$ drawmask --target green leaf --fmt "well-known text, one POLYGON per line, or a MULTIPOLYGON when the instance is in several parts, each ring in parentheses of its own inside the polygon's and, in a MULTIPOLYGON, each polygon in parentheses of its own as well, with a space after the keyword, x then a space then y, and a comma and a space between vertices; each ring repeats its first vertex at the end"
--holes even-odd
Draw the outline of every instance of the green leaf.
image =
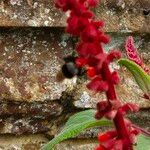
POLYGON ((95 110, 85 110, 87 111, 83 111, 76 114, 70 117, 65 126, 63 130, 53 139, 46 145, 43 148, 43 150, 52 150, 56 144, 57 144, 64 140, 75 137, 77 135, 83 131, 88 128, 99 126, 108 126, 112 125, 111 121, 109 121, 105 119, 97 120, 94 118, 95 110))
POLYGON ((138 137, 137 146, 135 146, 135 150, 150 150, 150 138, 143 135, 141 135, 138 137))
POLYGON ((150 76, 147 74, 145 72, 142 68, 132 61, 131 61, 127 59, 121 59, 117 62, 121 65, 124 66, 131 72, 137 83, 141 89, 145 94, 149 96, 150 94, 150 76))

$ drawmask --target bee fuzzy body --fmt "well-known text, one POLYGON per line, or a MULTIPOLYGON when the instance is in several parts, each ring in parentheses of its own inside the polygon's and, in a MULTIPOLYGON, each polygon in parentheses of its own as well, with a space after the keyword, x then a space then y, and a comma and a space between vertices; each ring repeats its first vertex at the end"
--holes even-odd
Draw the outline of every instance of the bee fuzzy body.
POLYGON ((60 81, 64 80, 65 78, 70 79, 74 77, 79 75, 80 77, 81 69, 82 68, 78 68, 76 65, 75 61, 75 57, 71 56, 66 57, 64 59, 65 63, 62 67, 61 70, 57 75, 57 79, 60 81))
POLYGON ((79 71, 77 67, 76 68, 76 64, 72 62, 69 62, 65 64, 62 66, 62 72, 65 77, 70 79, 71 78, 72 78, 76 75, 78 75, 79 71))

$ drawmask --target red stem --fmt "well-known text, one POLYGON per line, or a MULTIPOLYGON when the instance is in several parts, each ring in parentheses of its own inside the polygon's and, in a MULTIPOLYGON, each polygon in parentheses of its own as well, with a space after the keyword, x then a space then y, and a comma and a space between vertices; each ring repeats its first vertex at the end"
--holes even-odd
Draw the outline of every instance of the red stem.
MULTIPOLYGON (((119 136, 119 138, 125 139, 125 141, 129 144, 127 145, 126 146, 125 150, 133 150, 133 147, 131 142, 130 139, 127 127, 126 126, 123 114, 121 113, 123 112, 118 111, 114 119, 113 120, 114 123, 119 136)), ((104 79, 105 80, 109 82, 109 88, 107 92, 106 93, 107 99, 110 104, 110 100, 118 101, 117 95, 115 89, 114 85, 110 82, 108 81, 110 81, 111 71, 110 71, 108 63, 104 63, 103 66, 103 70, 102 75, 104 79)))

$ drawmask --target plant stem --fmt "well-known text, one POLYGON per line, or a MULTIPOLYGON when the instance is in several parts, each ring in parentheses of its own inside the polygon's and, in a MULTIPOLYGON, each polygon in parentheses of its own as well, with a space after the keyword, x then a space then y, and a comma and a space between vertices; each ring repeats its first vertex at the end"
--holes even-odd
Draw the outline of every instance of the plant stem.
MULTIPOLYGON (((127 127, 125 123, 124 117, 122 113, 121 111, 120 113, 119 109, 114 119, 113 120, 114 123, 119 136, 118 138, 120 138, 125 139, 128 144, 126 145, 126 149, 124 150, 133 150, 132 141, 131 143, 127 127)), ((107 99, 110 105, 110 100, 113 101, 111 100, 115 101, 119 101, 117 97, 117 96, 114 85, 109 82, 109 88, 107 92, 106 93, 107 99)), ((106 81, 110 81, 111 71, 110 71, 108 63, 104 63, 103 66, 103 71, 102 75, 103 77, 106 81)))

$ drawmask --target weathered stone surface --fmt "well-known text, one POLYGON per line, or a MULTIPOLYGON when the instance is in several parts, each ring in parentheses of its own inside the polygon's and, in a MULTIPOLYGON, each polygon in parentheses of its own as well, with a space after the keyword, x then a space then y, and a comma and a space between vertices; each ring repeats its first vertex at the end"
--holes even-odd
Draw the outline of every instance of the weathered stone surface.
MULTIPOLYGON (((72 54, 75 43, 74 40, 64 33, 63 29, 57 28, 37 29, 29 28, 7 29, 1 28, 0 39, 0 101, 0 118, 2 119, 0 122, 0 134, 5 134, 25 135, 16 137, 10 136, 9 138, 6 136, 1 136, 0 138, 0 146, 5 150, 4 145, 1 141, 6 139, 7 149, 13 149, 13 145, 17 147, 16 149, 24 149, 23 145, 27 149, 33 149, 37 150, 40 149, 41 145, 34 141, 37 135, 33 135, 25 136, 28 134, 42 133, 50 137, 51 137, 59 133, 68 116, 76 111, 76 108, 94 108, 98 100, 105 98, 105 95, 95 95, 86 89, 85 82, 85 75, 76 81, 76 79, 70 80, 65 80, 62 82, 57 82, 56 77, 57 73, 63 63, 63 55, 72 54), (34 138, 33 145, 30 141, 30 137, 34 138), (19 141, 17 145, 13 143, 16 139, 19 141), (28 143, 24 141, 29 141, 28 143), (56 101, 49 101, 54 100, 56 101)), ((132 77, 127 70, 121 68, 120 73, 122 82, 117 88, 120 99, 124 102, 135 102, 145 108, 150 108, 150 103, 141 98, 143 94, 134 81, 132 77)), ((133 34, 136 41, 136 45, 141 53, 141 55, 144 59, 146 65, 150 66, 150 47, 149 34, 133 34)), ((71 141, 60 144, 56 149, 70 149, 68 150, 92 149, 97 144, 88 144, 89 141, 85 142, 71 141)), ((109 45, 105 46, 106 51, 113 49, 120 48, 123 52, 125 38, 130 34, 120 34, 112 33, 112 41, 109 45)), ((131 120, 149 130, 150 123, 149 116, 149 111, 131 115, 131 120), (141 119, 143 123, 137 121, 141 119)), ((92 129, 94 130, 89 130, 77 137, 79 138, 86 138, 96 137, 96 135, 100 129, 92 129)), ((117 64, 112 64, 112 69, 118 69, 117 64)), ((43 142, 48 142, 45 138, 43 142)), ((39 136, 39 141, 42 139, 39 136)))
POLYGON ((66 18, 66 14, 62 13, 58 10, 56 9, 54 5, 53 0, 48 0, 50 1, 44 0, 35 0, 37 1, 29 0, 11 0, 9 1, 1 0, 0 5, 0 26, 32 26, 36 27, 45 26, 52 26, 50 27, 59 26, 64 26, 65 24, 66 18))
MULTIPOLYGON (((131 120, 133 124, 138 125, 136 126, 141 127, 146 130, 150 132, 150 112, 147 108, 147 110, 140 110, 139 112, 135 113, 131 113, 126 116, 126 118, 130 119, 131 120)), ((83 138, 85 139, 88 138, 86 139, 91 138, 96 138, 98 134, 98 133, 107 131, 108 130, 113 129, 110 127, 96 127, 98 128, 94 128, 88 129, 80 134, 80 135, 77 136, 77 138, 83 138)))
POLYGON ((62 143, 57 146, 56 146, 55 150, 61 150, 59 149, 64 150, 91 150, 95 149, 98 145, 97 139, 92 139, 86 140, 78 139, 80 140, 77 140, 73 141, 75 140, 70 140, 62 143))
POLYGON ((35 101, 43 101, 47 99, 51 100, 58 99, 61 97, 62 92, 66 90, 69 86, 73 85, 73 81, 71 80, 66 83, 66 79, 64 82, 57 82, 56 77, 57 73, 59 72, 60 68, 63 63, 63 56, 68 53, 72 52, 72 40, 65 34, 64 34, 62 29, 28 29, 28 28, 24 30, 22 29, 15 29, 13 30, 9 29, 5 29, 1 30, 0 37, 0 73, 1 71, 0 78, 0 99, 5 99, 17 101, 26 101, 30 102, 35 101))
MULTIPOLYGON (((1 70, 0 79, 0 99, 10 100, 17 101, 25 101, 29 102, 59 99, 63 96, 62 92, 67 90, 68 87, 69 93, 74 95, 73 99, 78 100, 79 107, 93 107, 98 98, 100 99, 99 95, 89 96, 89 92, 86 88, 84 83, 83 85, 84 80, 74 88, 72 86, 76 84, 75 79, 71 80, 65 80, 62 82, 58 82, 56 79, 57 74, 59 71, 63 62, 63 57, 67 54, 71 54, 74 46, 74 39, 70 38, 64 33, 63 29, 34 29, 29 28, 25 29, 17 29, 9 30, 5 29, 1 30, 0 39, 0 72, 1 70), (73 91, 77 89, 77 90, 75 95, 73 91), (93 100, 90 102, 91 96, 93 100), (86 101, 86 103, 82 102, 86 101), (92 103, 94 104, 87 104, 92 103)), ((130 74, 126 70, 121 70, 125 75, 121 73, 122 83, 118 88, 118 91, 121 98, 124 102, 129 101, 140 103, 141 107, 149 107, 150 103, 145 101, 141 98, 142 94, 142 91, 140 91, 130 74)), ((149 61, 150 53, 150 47, 149 34, 133 34, 136 41, 136 45, 145 61, 147 65, 150 65, 149 61)), ((112 41, 109 45, 105 46, 106 51, 113 49, 119 49, 124 50, 124 42, 128 34, 111 34, 112 38, 112 41)), ((119 68, 114 63, 112 68, 119 68)))
POLYGON ((50 129, 52 126, 54 124, 47 121, 43 120, 45 121, 39 120, 34 120, 30 118, 16 119, 12 117, 4 120, 2 120, 2 122, 0 130, 0 134, 10 134, 17 135, 30 134, 41 133, 50 131, 50 129))
MULTIPOLYGON (((128 73, 127 70, 122 69, 120 70, 121 80, 121 84, 119 84, 116 88, 118 95, 119 99, 124 103, 129 103, 127 102, 135 103, 141 107, 142 108, 150 108, 150 101, 147 100, 143 98, 143 93, 141 89, 138 86, 131 75, 131 74, 128 73)), ((86 84, 89 82, 85 82, 85 84, 83 84, 77 85, 76 90, 73 91, 74 96, 73 96, 75 100, 74 103, 76 107, 83 108, 89 108, 93 107, 95 108, 98 101, 102 101, 106 100, 105 94, 104 93, 96 94, 93 92, 89 91, 86 87, 86 84)))
MULTIPOLYGON (((1 139, 2 141, 4 137, 7 138, 6 142, 12 149, 11 140, 12 140, 13 143, 16 138, 16 140, 18 139, 20 143, 19 144, 16 150, 19 150, 19 148, 22 148, 22 144, 24 145, 25 143, 24 138, 25 140, 28 136, 28 140, 26 141, 30 142, 30 137, 34 138, 34 136, 36 137, 38 135, 31 135, 26 136, 27 133, 32 133, 47 132, 45 131, 49 130, 49 136, 51 136, 51 137, 59 133, 60 131, 60 124, 62 124, 63 123, 65 119, 60 118, 62 119, 56 123, 54 120, 55 124, 55 126, 54 128, 53 121, 48 123, 47 121, 43 121, 37 120, 39 121, 33 121, 25 119, 15 120, 17 121, 10 119, 12 120, 7 120, 7 128, 3 129, 1 125, 1 128, 0 133, 6 134, 6 133, 18 135, 23 134, 25 135, 14 137, 11 135, 10 134, 8 139, 8 137, 3 135, 3 136, 0 137, 0 148, 3 147, 4 144, 1 143, 1 139), (14 140, 11 139, 12 137, 14 140), (21 122, 22 124, 22 125, 20 124, 21 122)), ((74 149, 89 148, 89 150, 96 144, 96 139, 92 140, 89 139, 94 138, 96 138, 98 133, 107 130, 108 128, 104 127, 106 128, 97 128, 89 129, 78 136, 73 140, 69 140, 60 144, 57 147, 56 145, 56 149, 60 149, 60 145, 64 150, 69 149, 69 148, 74 150, 74 149), (80 140, 82 139, 87 139, 85 140, 80 140)), ((128 115, 128 116, 132 121, 132 122, 139 126, 144 128, 149 131, 150 131, 150 119, 149 114, 150 112, 147 110, 142 110, 138 113, 128 115)), ((32 145, 30 144, 28 144, 28 148, 32 148, 32 145)), ((43 142, 47 143, 48 141, 46 138, 45 139, 43 142)), ((37 144, 40 148, 41 146, 38 142, 37 144)), ((34 147, 36 145, 34 144, 33 144, 34 147)), ((40 136, 39 139, 40 140, 41 140, 40 136)), ((33 142, 34 140, 34 139, 32 140, 33 142)), ((2 150, 4 149, 5 150, 4 147, 2 150)), ((43 136, 44 138, 44 133, 43 136)))
MULTIPOLYGON (((62 13, 53 6, 53 0, 48 1, 46 0, 1 0, 0 3, 0 84, 0 150, 40 150, 43 145, 49 141, 46 137, 51 138, 60 132, 64 124, 70 115, 80 110, 79 108, 94 108, 98 100, 103 100, 105 97, 104 93, 95 95, 86 88, 85 83, 85 77, 81 77, 81 79, 65 80, 59 83, 56 79, 57 74, 63 62, 63 58, 64 56, 73 52, 72 50, 75 46, 74 40, 66 34, 64 34, 64 28, 1 28, 4 27, 66 27, 66 19, 69 14, 62 13)), ((102 4, 95 9, 96 19, 100 19, 104 20, 106 24, 105 31, 110 32, 118 32, 111 34, 113 41, 104 48, 107 50, 119 48, 124 51, 124 42, 127 35, 125 32, 143 32, 139 34, 133 34, 136 41, 136 45, 141 53, 141 55, 147 65, 150 67, 150 16, 149 12, 150 4, 150 0, 101 0, 102 4)), ((124 69, 120 69, 121 83, 117 88, 117 90, 119 97, 123 102, 134 102, 140 105, 141 108, 147 108, 147 110, 142 110, 137 113, 128 115, 129 118, 137 125, 150 131, 150 119, 149 115, 150 101, 145 101, 142 97, 143 94, 134 81, 130 73, 124 69)), ((96 128, 85 131, 74 139, 63 142, 55 147, 56 150, 93 150, 97 145, 96 139, 97 133, 106 130, 107 126, 103 128, 96 128)), ((112 64, 112 69, 118 69, 117 64, 112 64)))
POLYGON ((60 130, 60 129, 64 124, 67 120, 71 114, 67 113, 66 114, 62 114, 61 116, 50 117, 46 119, 44 118, 38 117, 40 118, 24 117, 23 118, 12 116, 8 118, 4 118, 0 120, 0 134, 20 135, 33 134, 38 133, 42 133, 48 136, 49 137, 54 137, 60 130))
MULTIPOLYGON (((112 67, 112 69, 118 70, 120 75, 121 80, 121 84, 120 84, 115 88, 117 88, 117 92, 119 96, 123 103, 131 102, 134 103, 139 104, 139 106, 145 108, 149 108, 150 106, 150 102, 142 98, 143 94, 143 93, 139 88, 132 76, 126 69, 122 68, 120 68, 117 64, 113 63, 111 67, 112 67)), ((87 82, 88 83, 83 77, 80 82, 80 80, 78 81, 79 83, 75 88, 73 92, 74 97, 75 101, 75 106, 82 108, 84 107, 86 108, 95 107, 96 104, 98 100, 105 100, 105 94, 95 94, 87 89, 86 86, 87 82), (85 84, 82 83, 85 82, 85 84)), ((133 36, 135 39, 135 44, 139 51, 141 55, 141 57, 148 67, 150 67, 150 45, 149 34, 138 34, 140 35, 133 34, 133 36)), ((106 51, 119 48, 123 53, 123 57, 126 57, 125 54, 124 42, 128 34, 109 34, 112 36, 112 40, 110 44, 106 45, 105 48, 106 51)))
MULTIPOLYGON (((39 134, 38 135, 34 135, 18 136, 19 137, 14 136, 10 136, 4 135, 0 136, 0 149, 3 150, 36 150, 41 150, 42 146, 49 141, 48 140, 48 139, 43 136, 44 135, 39 134)), ((96 139, 83 140, 81 139, 79 140, 70 140, 63 142, 62 143, 55 147, 55 150, 93 150, 98 144, 96 139)))
POLYGON ((150 32, 150 25, 149 27, 150 21, 150 14, 143 13, 143 11, 149 11, 150 5, 150 1, 148 0, 103 0, 103 4, 98 6, 97 10, 96 8, 96 13, 97 19, 101 19, 105 21, 106 25, 106 31, 115 32, 119 31, 120 32, 150 32))
MULTIPOLYGON (((28 117, 20 118, 13 117, 5 119, 1 119, 0 126, 0 134, 10 134, 19 135, 28 134, 43 133, 51 137, 52 137, 59 133, 61 129, 62 129, 65 122, 72 114, 74 112, 75 114, 75 112, 73 109, 71 114, 69 113, 62 114, 61 116, 57 117, 49 118, 45 119, 39 118, 32 118, 28 117)), ((149 118, 150 112, 147 110, 141 110, 140 112, 136 113, 129 114, 127 117, 128 118, 135 124, 146 129, 146 130, 150 131, 150 116, 149 118)), ((99 128, 89 129, 77 136, 79 138, 92 138, 96 137, 98 132, 103 131, 110 128, 111 127, 103 127, 99 128)))
POLYGON ((9 116, 18 117, 25 117, 36 118, 40 118, 44 119, 49 118, 50 120, 50 117, 55 116, 55 117, 60 115, 61 114, 63 110, 63 106, 61 105, 57 102, 56 101, 52 102, 46 102, 46 101, 42 103, 43 102, 26 103, 28 102, 15 102, 11 101, 5 102, 7 101, 4 101, 0 102, 0 117, 2 118, 11 117, 9 116))
POLYGON ((3 150, 30 150, 28 149, 33 150, 40 150, 44 143, 48 141, 43 135, 37 134, 39 135, 32 135, 20 136, 16 137, 16 136, 5 135, 1 135, 0 138, 0 149, 3 150))
MULTIPOLYGON (((12 0, 8 1, 2 0, 0 3, 0 26, 34 26, 38 27, 43 26, 48 26, 55 27, 66 26, 66 19, 68 14, 62 13, 54 7, 53 2, 53 0, 48 1, 44 0, 35 0, 37 1, 29 0, 12 0)), ((149 10, 150 4, 149 0, 120 0, 122 1, 114 0, 109 1, 107 0, 102 0, 101 5, 96 8, 95 12, 98 19, 102 19, 106 22, 106 26, 105 30, 109 32, 115 32, 119 31, 134 32, 136 31, 141 32, 150 32, 150 26, 149 28, 150 19, 150 15, 143 12, 148 12, 149 10)))

